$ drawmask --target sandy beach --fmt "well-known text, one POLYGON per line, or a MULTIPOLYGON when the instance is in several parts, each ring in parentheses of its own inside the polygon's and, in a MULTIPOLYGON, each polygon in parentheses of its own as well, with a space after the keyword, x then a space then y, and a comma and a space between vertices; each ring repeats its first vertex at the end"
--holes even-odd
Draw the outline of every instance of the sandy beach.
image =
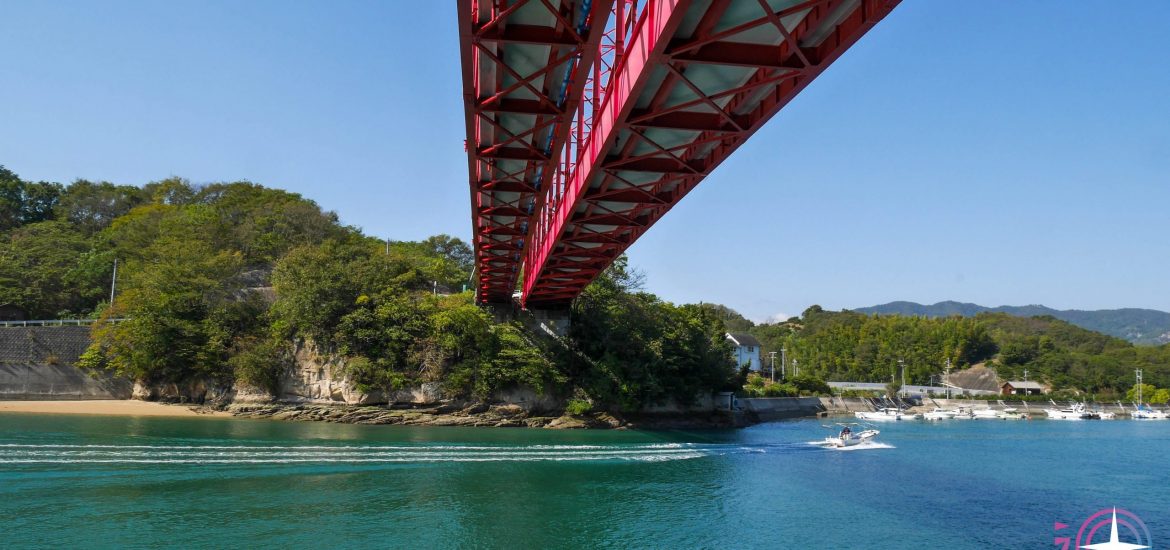
POLYGON ((220 411, 198 410, 188 405, 176 405, 134 400, 78 400, 76 401, 0 401, 0 412, 15 412, 49 414, 78 414, 128 416, 156 416, 179 417, 216 416, 231 417, 229 413, 220 411))

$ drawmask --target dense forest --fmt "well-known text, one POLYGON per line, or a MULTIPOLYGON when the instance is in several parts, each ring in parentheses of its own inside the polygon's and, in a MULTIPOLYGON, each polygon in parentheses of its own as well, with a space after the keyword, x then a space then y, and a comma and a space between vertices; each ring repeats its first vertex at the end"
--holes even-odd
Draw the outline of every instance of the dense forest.
POLYGON ((828 380, 878 382, 898 381, 899 360, 904 363, 907 383, 923 384, 938 383, 948 361, 955 370, 981 364, 995 369, 1001 379, 1021 379, 1027 369, 1029 379, 1042 381, 1056 388, 1109 396, 1123 396, 1134 384, 1134 369, 1144 369, 1144 382, 1161 388, 1170 387, 1170 346, 1137 346, 1124 340, 1087 330, 1049 316, 1019 317, 1003 313, 984 312, 972 317, 955 316, 939 318, 893 315, 868 315, 850 311, 832 312, 813 305, 800 316, 781 323, 755 324, 724 306, 706 305, 707 309, 724 321, 730 330, 748 331, 761 341, 767 367, 768 352, 784 350, 791 366, 794 362, 801 372, 828 380))
POLYGON ((0 166, 0 306, 17 309, 30 318, 96 317, 92 346, 82 357, 83 368, 110 370, 147 383, 183 383, 196 380, 225 387, 241 383, 275 392, 280 376, 290 367, 295 346, 310 344, 345 358, 346 375, 363 390, 391 390, 422 382, 440 382, 448 395, 486 399, 495 391, 520 385, 588 404, 630 410, 669 401, 688 402, 703 392, 734 387, 737 378, 719 319, 697 306, 676 306, 642 291, 623 261, 598 279, 572 307, 572 330, 563 342, 547 342, 527 331, 520 322, 498 322, 463 289, 473 268, 473 250, 459 239, 441 235, 421 241, 384 241, 340 223, 338 217, 299 195, 246 182, 194 185, 177 177, 137 187, 79 180, 69 185, 26 181, 0 166), (115 259, 118 263, 116 296, 109 302, 115 259))

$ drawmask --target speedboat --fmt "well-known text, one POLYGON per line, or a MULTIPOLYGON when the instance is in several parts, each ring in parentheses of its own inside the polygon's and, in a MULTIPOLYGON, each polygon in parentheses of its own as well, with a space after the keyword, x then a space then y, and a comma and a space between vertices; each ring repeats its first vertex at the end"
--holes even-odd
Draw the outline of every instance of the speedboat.
POLYGON ((855 417, 862 420, 871 421, 895 421, 902 420, 904 415, 900 409, 892 408, 884 408, 877 411, 870 412, 864 411, 855 412, 855 417))
POLYGON ((868 429, 853 433, 852 429, 847 424, 838 424, 843 427, 839 435, 826 437, 823 441, 814 443, 820 446, 828 448, 842 448, 855 446, 871 440, 881 432, 875 429, 868 429))

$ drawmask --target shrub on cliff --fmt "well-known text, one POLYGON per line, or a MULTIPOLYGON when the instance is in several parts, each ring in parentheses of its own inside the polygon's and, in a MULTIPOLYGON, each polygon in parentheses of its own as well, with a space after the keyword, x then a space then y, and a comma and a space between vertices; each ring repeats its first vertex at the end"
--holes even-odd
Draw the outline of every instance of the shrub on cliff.
POLYGON ((288 342, 271 338, 245 337, 237 340, 228 362, 237 381, 262 389, 275 396, 279 394, 281 377, 293 362, 291 346, 288 342))

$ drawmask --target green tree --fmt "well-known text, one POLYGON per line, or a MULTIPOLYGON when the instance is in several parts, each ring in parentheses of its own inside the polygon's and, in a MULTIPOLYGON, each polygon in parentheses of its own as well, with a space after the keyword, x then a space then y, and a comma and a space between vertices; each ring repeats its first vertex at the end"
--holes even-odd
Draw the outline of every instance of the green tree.
POLYGON ((107 283, 111 264, 104 270, 94 272, 85 270, 91 245, 87 238, 70 224, 57 221, 45 221, 16 228, 5 234, 0 234, 0 284, 0 302, 18 305, 34 318, 54 318, 76 314, 90 310, 96 305, 94 298, 107 283))
MULTIPOLYGON (((1149 384, 1141 384, 1140 390, 1141 388, 1142 401, 1154 402, 1156 397, 1162 397, 1157 395, 1158 389, 1156 386, 1149 384)), ((1137 401, 1138 399, 1139 388, 1137 384, 1134 384, 1126 393, 1126 400, 1131 401, 1137 401)))
POLYGON ((85 180, 78 180, 68 186, 61 195, 54 209, 54 217, 74 224, 87 233, 93 233, 106 227, 116 218, 127 213, 133 208, 146 202, 149 198, 142 188, 126 185, 117 185, 107 182, 96 183, 85 180))
POLYGON ((723 320, 702 306, 675 306, 647 293, 635 291, 641 280, 622 257, 583 291, 571 309, 570 341, 589 361, 574 361, 569 368, 589 390, 595 399, 619 405, 628 410, 637 410, 647 405, 668 402, 689 403, 701 393, 731 386, 735 373, 730 347, 725 341, 723 320))
POLYGON ((1159 388, 1151 394, 1148 400, 1150 403, 1159 404, 1167 404, 1170 400, 1170 389, 1164 388, 1159 388))
POLYGON ((239 253, 213 250, 201 240, 170 236, 157 241, 149 252, 150 262, 138 261, 127 262, 124 288, 113 306, 105 311, 106 318, 129 318, 121 323, 106 322, 96 325, 93 344, 106 355, 105 363, 115 371, 144 381, 183 381, 200 378, 223 382, 230 382, 231 369, 227 362, 236 332, 255 324, 263 306, 258 300, 238 297, 230 281, 242 264, 239 253))
POLYGON ((27 182, 0 164, 0 231, 52 219, 53 210, 56 205, 63 190, 60 184, 45 182, 27 182))

